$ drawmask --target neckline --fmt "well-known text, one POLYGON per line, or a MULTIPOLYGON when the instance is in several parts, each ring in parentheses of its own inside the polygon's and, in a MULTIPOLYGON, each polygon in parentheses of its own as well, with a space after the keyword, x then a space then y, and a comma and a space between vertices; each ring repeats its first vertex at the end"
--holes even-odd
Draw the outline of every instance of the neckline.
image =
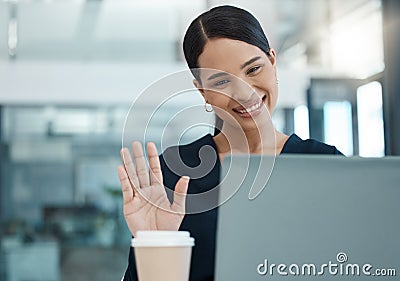
POLYGON ((291 134, 285 143, 282 149, 280 154, 285 153, 287 153, 288 147, 289 147, 297 142, 302 141, 302 139, 297 135, 293 133, 294 134, 291 134))
MULTIPOLYGON (((286 152, 288 148, 289 147, 293 144, 302 140, 301 138, 294 133, 290 135, 283 146, 281 151, 279 155, 288 152, 286 152)), ((203 137, 206 139, 209 138, 210 140, 210 142, 215 150, 216 151, 217 151, 218 160, 221 162, 218 151, 217 146, 213 138, 213 137, 214 136, 209 133, 203 137)))

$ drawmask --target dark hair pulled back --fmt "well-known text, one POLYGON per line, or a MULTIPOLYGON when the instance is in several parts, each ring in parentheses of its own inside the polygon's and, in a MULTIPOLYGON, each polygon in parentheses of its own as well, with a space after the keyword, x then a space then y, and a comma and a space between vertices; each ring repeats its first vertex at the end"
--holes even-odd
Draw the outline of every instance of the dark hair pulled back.
POLYGON ((199 78, 196 72, 193 72, 194 69, 199 68, 198 63, 198 59, 201 54, 208 39, 217 38, 225 38, 242 41, 252 45, 256 46, 269 55, 270 48, 268 40, 259 22, 252 14, 245 10, 234 6, 225 5, 215 7, 197 17, 189 26, 184 37, 183 48, 185 58, 188 65, 196 79, 199 78))

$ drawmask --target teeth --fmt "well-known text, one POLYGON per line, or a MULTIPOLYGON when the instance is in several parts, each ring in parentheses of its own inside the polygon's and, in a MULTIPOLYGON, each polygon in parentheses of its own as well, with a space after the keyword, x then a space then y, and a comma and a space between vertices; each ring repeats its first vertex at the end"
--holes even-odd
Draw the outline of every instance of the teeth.
POLYGON ((241 113, 249 113, 260 108, 262 104, 262 103, 261 99, 259 103, 254 105, 249 108, 244 109, 240 110, 237 110, 241 113))

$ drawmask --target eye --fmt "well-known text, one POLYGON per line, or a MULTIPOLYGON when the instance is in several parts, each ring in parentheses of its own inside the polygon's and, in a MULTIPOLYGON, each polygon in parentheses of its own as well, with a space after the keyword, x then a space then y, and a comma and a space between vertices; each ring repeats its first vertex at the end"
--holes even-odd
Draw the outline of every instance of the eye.
POLYGON ((255 67, 251 67, 246 73, 248 75, 250 74, 254 74, 261 69, 261 66, 253 66, 255 67))
POLYGON ((230 81, 225 79, 223 80, 221 80, 215 83, 214 82, 214 86, 219 87, 217 86, 222 86, 230 81))

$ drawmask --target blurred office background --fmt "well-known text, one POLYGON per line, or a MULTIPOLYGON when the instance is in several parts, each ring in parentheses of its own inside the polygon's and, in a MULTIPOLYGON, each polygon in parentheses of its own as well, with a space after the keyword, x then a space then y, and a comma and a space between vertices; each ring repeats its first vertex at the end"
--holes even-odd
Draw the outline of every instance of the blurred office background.
MULTIPOLYGON (((20 280, 42 281, 119 280, 127 265, 130 235, 123 218, 116 167, 120 163, 119 152, 125 118, 132 102, 150 83, 167 74, 186 68, 181 48, 183 35, 191 20, 208 8, 222 4, 232 4, 248 9, 260 20, 273 48, 277 51, 280 94, 278 107, 273 117, 276 126, 288 134, 295 132, 303 138, 311 137, 336 146, 348 156, 380 157, 400 154, 400 94, 399 75, 400 17, 399 0, 255 0, 247 1, 190 0, 110 1, 102 0, 0 1, 0 233, 1 237, 0 280, 15 281, 20 280)), ((192 95, 177 103, 161 108, 151 129, 151 138, 156 141, 161 138, 162 128, 179 108, 201 101, 200 95, 192 95)), ((196 127, 184 135, 183 142, 188 142, 210 131, 208 127, 196 127)), ((139 118, 147 110, 155 106, 150 98, 132 114, 139 118)), ((131 138, 146 125, 137 121, 137 128, 130 128, 131 138)))

